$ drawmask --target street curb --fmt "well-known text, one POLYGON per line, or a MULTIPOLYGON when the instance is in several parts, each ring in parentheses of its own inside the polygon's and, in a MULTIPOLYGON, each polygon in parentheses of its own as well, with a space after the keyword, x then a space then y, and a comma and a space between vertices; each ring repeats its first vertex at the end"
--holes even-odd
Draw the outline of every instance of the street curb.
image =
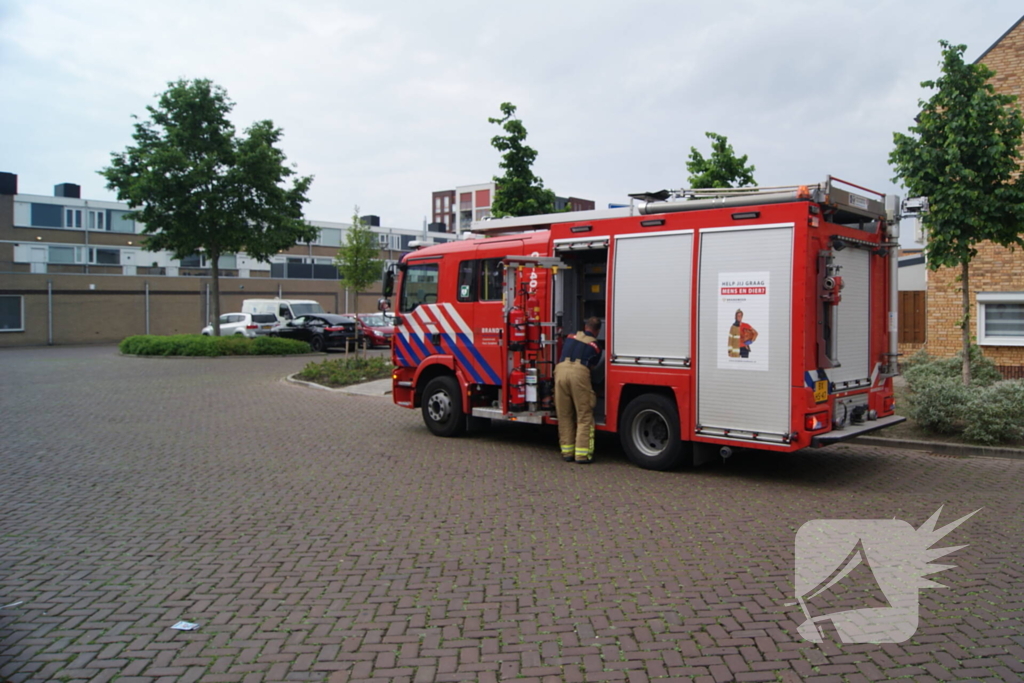
POLYGON ((286 358, 309 357, 324 357, 330 354, 311 352, 304 354, 292 354, 280 355, 272 354, 238 355, 205 356, 161 355, 151 355, 129 354, 119 353, 121 357, 155 359, 173 359, 196 360, 215 360, 231 358, 249 359, 262 358, 286 358))
POLYGON ((851 443, 859 443, 865 445, 912 450, 925 451, 942 455, 949 455, 963 457, 991 457, 1013 459, 1024 459, 1024 450, 1018 449, 959 444, 903 439, 896 439, 880 437, 862 436, 851 440, 851 443))
POLYGON ((332 392, 344 393, 348 395, 378 396, 383 397, 390 395, 390 391, 380 394, 370 394, 358 391, 357 388, 368 383, 348 385, 344 387, 332 388, 313 382, 302 380, 296 378, 297 373, 285 377, 286 381, 292 383, 327 391, 332 392))

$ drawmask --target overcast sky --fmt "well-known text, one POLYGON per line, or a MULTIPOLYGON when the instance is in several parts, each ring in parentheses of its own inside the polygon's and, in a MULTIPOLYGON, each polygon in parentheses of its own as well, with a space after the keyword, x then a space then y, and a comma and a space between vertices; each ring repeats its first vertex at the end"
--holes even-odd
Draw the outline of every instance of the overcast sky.
POLYGON ((133 114, 142 116, 171 79, 207 77, 225 88, 236 104, 232 119, 240 129, 267 117, 284 130, 282 147, 301 174, 314 174, 307 219, 348 222, 355 204, 388 226, 418 228, 430 211, 431 191, 486 181, 498 173, 499 154, 488 142, 499 130, 487 121, 505 100, 515 104, 539 156, 534 170, 556 194, 594 199, 599 207, 627 200, 627 193, 687 186, 685 162, 692 145, 709 154, 705 131, 720 132, 755 165, 759 185, 811 183, 831 174, 882 192, 896 191, 887 162, 894 130, 905 131, 919 109, 920 81, 938 76, 939 39, 966 44, 972 62, 1024 14, 1020 0, 947 0, 726 2, 657 1, 609 2, 431 2, 396 0, 378 3, 229 1, 3 0, 0 9, 0 170, 17 173, 21 193, 51 195, 55 183, 80 183, 85 199, 115 199, 96 172, 131 141, 133 114))

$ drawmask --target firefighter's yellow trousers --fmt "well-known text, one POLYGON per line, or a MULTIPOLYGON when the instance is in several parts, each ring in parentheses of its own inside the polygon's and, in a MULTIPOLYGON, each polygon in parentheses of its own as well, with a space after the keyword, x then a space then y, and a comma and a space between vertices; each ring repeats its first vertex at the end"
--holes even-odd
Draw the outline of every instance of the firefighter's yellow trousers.
POLYGON ((594 443, 594 425, 593 410, 596 403, 596 395, 592 388, 590 370, 578 361, 563 361, 555 367, 555 403, 562 456, 566 457, 573 456, 576 461, 588 461, 593 457, 594 443))

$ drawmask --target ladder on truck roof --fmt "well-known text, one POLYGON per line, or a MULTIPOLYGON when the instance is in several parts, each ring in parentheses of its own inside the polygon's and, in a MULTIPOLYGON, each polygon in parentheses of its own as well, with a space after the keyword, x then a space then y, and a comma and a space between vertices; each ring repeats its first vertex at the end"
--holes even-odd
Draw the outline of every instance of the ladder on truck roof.
POLYGON ((840 224, 862 224, 886 219, 885 195, 828 175, 825 181, 819 184, 742 188, 720 188, 663 190, 659 192, 630 194, 631 205, 623 208, 547 214, 512 218, 493 218, 473 222, 469 232, 480 235, 492 235, 549 229, 554 224, 715 208, 736 207, 790 202, 808 199, 834 210, 828 220, 840 224))

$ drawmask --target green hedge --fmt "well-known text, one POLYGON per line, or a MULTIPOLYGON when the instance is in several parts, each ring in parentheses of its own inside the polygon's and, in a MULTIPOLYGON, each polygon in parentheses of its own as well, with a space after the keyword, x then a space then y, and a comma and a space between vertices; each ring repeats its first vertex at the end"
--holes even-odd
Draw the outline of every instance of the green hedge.
POLYGON ((119 345, 121 353, 126 354, 149 356, 198 356, 205 357, 251 355, 288 355, 310 353, 310 348, 307 343, 294 340, 266 337, 259 337, 252 339, 239 335, 216 337, 192 334, 186 335, 159 336, 155 335, 139 335, 126 338, 119 345))
POLYGON ((983 356, 979 348, 974 346, 971 350, 972 385, 964 386, 961 378, 962 356, 949 359, 937 359, 920 353, 911 358, 903 372, 908 384, 908 414, 921 428, 934 433, 946 435, 961 435, 965 440, 986 445, 1021 441, 1024 437, 1024 380, 1003 381, 993 362, 983 356))
POLYGON ((359 357, 351 356, 341 359, 310 363, 296 376, 300 379, 332 387, 340 387, 358 383, 391 377, 393 369, 389 358, 380 356, 368 357, 359 357))

